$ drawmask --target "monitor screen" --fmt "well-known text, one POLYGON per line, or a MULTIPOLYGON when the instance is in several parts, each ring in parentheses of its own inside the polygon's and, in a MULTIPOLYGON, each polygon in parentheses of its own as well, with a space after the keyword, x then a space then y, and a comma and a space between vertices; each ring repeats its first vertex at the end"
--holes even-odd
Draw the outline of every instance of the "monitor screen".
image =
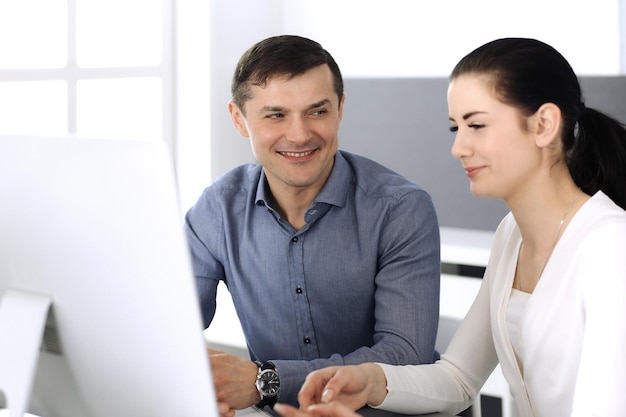
POLYGON ((183 228, 183 219, 178 202, 172 158, 165 143, 57 137, 0 136, 0 403, 1 415, 21 416, 24 411, 43 417, 131 417, 213 416, 217 415, 199 308, 183 228))

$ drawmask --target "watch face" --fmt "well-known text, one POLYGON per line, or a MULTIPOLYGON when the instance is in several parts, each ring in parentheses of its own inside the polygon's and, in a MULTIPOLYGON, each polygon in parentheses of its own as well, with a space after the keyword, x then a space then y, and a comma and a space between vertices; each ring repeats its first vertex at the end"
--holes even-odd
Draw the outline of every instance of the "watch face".
POLYGON ((264 396, 270 397, 278 395, 280 388, 280 383, 278 374, 275 370, 267 369, 262 371, 258 378, 256 382, 257 388, 262 392, 264 396))

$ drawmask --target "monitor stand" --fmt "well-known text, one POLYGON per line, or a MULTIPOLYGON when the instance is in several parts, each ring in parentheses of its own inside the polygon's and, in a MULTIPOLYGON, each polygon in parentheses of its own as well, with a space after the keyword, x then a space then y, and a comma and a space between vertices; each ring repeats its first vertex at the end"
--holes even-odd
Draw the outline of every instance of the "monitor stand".
POLYGON ((8 410, 0 411, 0 416, 5 416, 4 412, 8 411, 9 417, 23 417, 28 409, 44 331, 51 302, 51 297, 21 290, 8 290, 0 300, 0 394, 4 393, 5 404, 0 404, 0 408, 8 407, 8 410))

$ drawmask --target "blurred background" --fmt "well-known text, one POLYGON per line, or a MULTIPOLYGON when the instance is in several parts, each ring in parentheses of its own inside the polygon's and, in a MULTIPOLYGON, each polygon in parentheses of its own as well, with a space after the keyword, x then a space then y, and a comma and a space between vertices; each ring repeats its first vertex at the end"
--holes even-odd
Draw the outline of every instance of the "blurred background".
MULTIPOLYGON (((240 55, 255 42, 267 36, 286 33, 303 35, 318 41, 333 54, 347 79, 382 78, 445 77, 461 56, 490 39, 507 36, 536 37, 559 48, 580 75, 621 75, 626 71, 626 0, 536 0, 514 1, 490 0, 383 0, 177 0, 1 0, 0 5, 0 133, 43 135, 75 134, 79 136, 149 140, 164 140, 170 144, 176 162, 182 208, 187 209, 211 180, 233 166, 253 160, 248 142, 237 135, 226 112, 231 74, 240 55)), ((438 121, 446 129, 447 120, 438 121)))

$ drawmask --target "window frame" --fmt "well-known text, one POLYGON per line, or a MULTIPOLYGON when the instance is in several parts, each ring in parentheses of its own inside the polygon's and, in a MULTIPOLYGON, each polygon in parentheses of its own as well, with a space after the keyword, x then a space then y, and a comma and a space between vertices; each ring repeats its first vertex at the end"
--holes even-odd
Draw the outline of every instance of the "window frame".
POLYGON ((152 66, 119 67, 97 68, 82 68, 77 65, 77 0, 67 0, 67 62, 65 66, 60 68, 14 69, 0 69, 0 82, 57 81, 64 81, 67 87, 67 133, 74 136, 77 132, 78 115, 77 90, 78 82, 82 80, 99 79, 134 78, 157 78, 161 80, 162 86, 162 124, 161 128, 162 136, 174 153, 175 149, 176 104, 175 97, 175 25, 174 0, 161 0, 162 12, 162 37, 161 41, 162 57, 160 64, 152 66))

